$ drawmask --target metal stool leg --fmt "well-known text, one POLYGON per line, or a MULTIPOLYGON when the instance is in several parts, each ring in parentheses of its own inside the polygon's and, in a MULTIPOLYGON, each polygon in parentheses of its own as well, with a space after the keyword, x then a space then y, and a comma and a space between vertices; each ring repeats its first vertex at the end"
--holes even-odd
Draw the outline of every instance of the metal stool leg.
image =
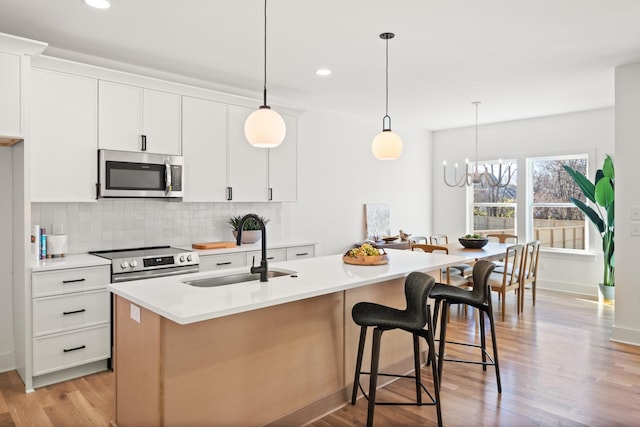
POLYGON ((372 427, 374 414, 376 395, 377 379, 379 360, 380 346, 382 331, 376 327, 373 333, 372 356, 371 363, 369 397, 367 419, 367 427, 372 427))
POLYGON ((482 310, 478 310, 481 341, 481 345, 482 359, 483 364, 482 366, 484 372, 487 368, 486 365, 487 360, 486 353, 486 341, 484 312, 482 310))
POLYGON ((354 378, 352 395, 351 402, 352 405, 355 405, 356 401, 357 394, 360 382, 361 366, 363 357, 364 347, 366 338, 367 326, 362 326, 361 328, 357 358, 355 370, 355 374, 354 378))

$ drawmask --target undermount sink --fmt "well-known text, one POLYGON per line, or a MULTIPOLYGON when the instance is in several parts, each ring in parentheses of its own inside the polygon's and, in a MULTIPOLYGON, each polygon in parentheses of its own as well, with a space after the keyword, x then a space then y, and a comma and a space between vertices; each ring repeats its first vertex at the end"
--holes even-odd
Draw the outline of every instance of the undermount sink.
MULTIPOLYGON (((199 287, 212 287, 221 286, 245 282, 260 280, 260 273, 250 273, 240 273, 220 276, 184 281, 182 283, 192 286, 199 287)), ((267 278, 272 278, 289 275, 295 275, 296 273, 292 271, 272 269, 268 271, 267 278)))

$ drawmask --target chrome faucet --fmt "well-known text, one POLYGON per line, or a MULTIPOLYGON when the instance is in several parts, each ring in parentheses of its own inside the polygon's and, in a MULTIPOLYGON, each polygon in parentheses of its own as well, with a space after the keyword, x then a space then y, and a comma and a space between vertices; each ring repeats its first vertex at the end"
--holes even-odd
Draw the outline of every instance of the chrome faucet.
POLYGON ((239 221, 237 233, 237 239, 236 243, 239 247, 241 244, 242 230, 245 222, 250 218, 254 219, 260 226, 261 230, 261 259, 259 267, 255 267, 254 265, 255 257, 252 261, 252 265, 250 270, 251 274, 260 273, 260 282, 268 282, 268 269, 266 245, 266 227, 264 222, 260 217, 255 214, 247 214, 239 221))

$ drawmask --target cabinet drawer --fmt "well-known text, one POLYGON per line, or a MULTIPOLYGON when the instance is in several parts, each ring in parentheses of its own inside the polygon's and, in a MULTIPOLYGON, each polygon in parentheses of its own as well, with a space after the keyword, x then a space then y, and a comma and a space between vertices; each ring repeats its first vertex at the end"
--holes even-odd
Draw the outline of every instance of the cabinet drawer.
POLYGON ((235 253, 215 255, 200 256, 200 272, 224 269, 229 268, 241 267, 246 265, 245 259, 245 252, 235 253))
POLYGON ((68 295, 33 299, 33 326, 34 336, 56 333, 110 322, 110 314, 109 293, 105 290, 99 290, 68 295))
MULTIPOLYGON (((286 251, 283 247, 282 249, 267 249, 267 261, 270 263, 275 262, 286 261, 286 251)), ((261 251, 251 251, 247 252, 247 256, 246 261, 249 266, 252 262, 254 256, 255 258, 255 264, 259 265, 262 255, 261 251)))
POLYGON ((43 272, 36 272, 32 274, 32 283, 33 297, 37 297, 68 293, 104 288, 110 283, 110 266, 99 266, 97 267, 76 268, 43 272))
POLYGON ((71 332, 47 336, 34 339, 33 350, 33 368, 35 376, 92 362, 105 359, 110 357, 110 327, 108 324, 103 326, 89 328, 71 332))
POLYGON ((314 257, 314 245, 308 245, 306 246, 290 247, 286 249, 286 260, 288 261, 305 258, 310 258, 314 257))

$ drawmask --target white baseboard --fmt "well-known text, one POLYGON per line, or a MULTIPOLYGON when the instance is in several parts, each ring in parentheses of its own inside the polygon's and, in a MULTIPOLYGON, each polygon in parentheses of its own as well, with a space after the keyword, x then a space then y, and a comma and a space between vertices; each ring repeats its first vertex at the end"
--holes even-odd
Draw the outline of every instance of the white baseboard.
POLYGON ((537 288, 570 293, 587 296, 598 297, 598 284, 588 285, 577 283, 566 282, 543 280, 538 280, 537 284, 537 288))
POLYGON ((640 330, 629 329, 620 327, 616 327, 615 324, 613 327, 611 341, 638 346, 640 346, 640 330))
POLYGON ((5 372, 10 371, 15 369, 15 357, 14 352, 10 352, 12 353, 6 353, 0 354, 0 372, 5 372))

